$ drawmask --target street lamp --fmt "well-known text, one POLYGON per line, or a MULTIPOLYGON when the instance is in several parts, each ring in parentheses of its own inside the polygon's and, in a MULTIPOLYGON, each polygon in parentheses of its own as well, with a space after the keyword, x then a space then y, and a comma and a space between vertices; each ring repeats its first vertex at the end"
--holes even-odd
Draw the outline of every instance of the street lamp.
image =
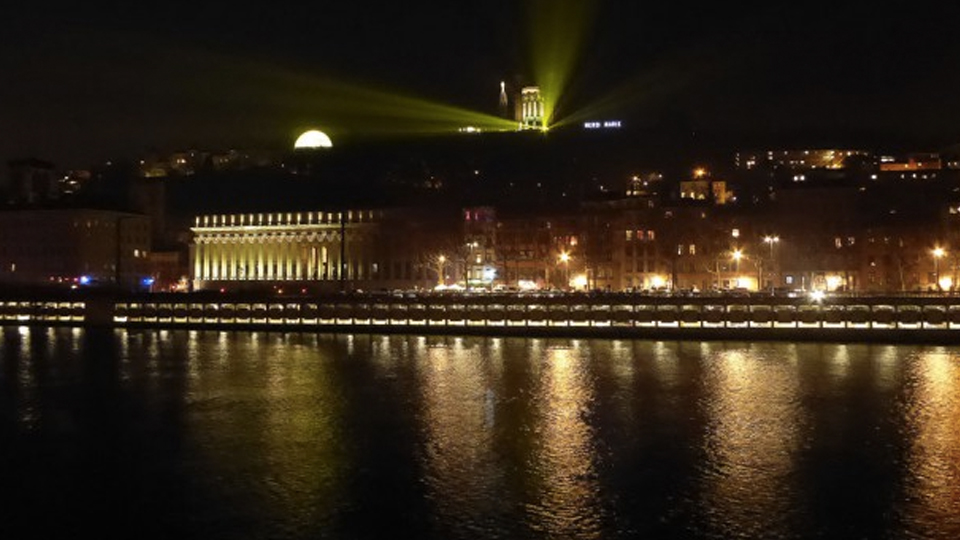
POLYGON ((765 243, 769 244, 770 253, 770 257, 772 260, 774 253, 774 245, 780 241, 779 237, 775 235, 771 236, 765 236, 763 240, 765 243))
POLYGON ((739 285, 739 263, 743 255, 741 250, 739 248, 733 250, 732 255, 734 262, 734 285, 735 287, 739 285))
POLYGON ((763 238, 763 242, 767 243, 769 245, 770 255, 770 264, 771 286, 771 293, 773 293, 774 287, 774 281, 773 277, 775 274, 773 270, 774 266, 774 246, 780 241, 779 236, 775 235, 768 235, 763 238))
POLYGON ((563 282, 564 288, 568 288, 569 284, 568 269, 570 257, 569 253, 564 251, 559 254, 559 260, 564 266, 563 282))
POLYGON ((938 290, 942 291, 942 287, 940 283, 940 260, 946 253, 944 249, 940 247, 937 247, 931 251, 934 258, 935 266, 935 279, 938 290))

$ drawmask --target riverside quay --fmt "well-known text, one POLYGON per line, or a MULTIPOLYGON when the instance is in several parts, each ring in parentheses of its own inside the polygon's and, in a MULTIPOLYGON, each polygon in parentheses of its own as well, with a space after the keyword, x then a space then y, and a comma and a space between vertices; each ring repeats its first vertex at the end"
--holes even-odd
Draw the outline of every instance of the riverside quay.
POLYGON ((420 333, 633 338, 748 339, 807 339, 811 340, 960 342, 960 296, 928 295, 901 296, 809 295, 786 297, 768 295, 652 296, 629 294, 538 293, 534 294, 343 293, 320 296, 260 296, 194 293, 128 295, 102 294, 81 296, 63 293, 42 298, 7 295, 0 299, 0 323, 11 324, 177 328, 245 329, 379 333, 420 333))

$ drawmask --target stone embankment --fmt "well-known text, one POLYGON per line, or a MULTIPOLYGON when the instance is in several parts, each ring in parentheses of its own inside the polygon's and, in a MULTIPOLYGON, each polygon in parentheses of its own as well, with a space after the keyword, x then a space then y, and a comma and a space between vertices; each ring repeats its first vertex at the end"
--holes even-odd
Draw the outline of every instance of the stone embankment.
POLYGON ((84 294, 73 292, 29 296, 8 294, 0 300, 0 324, 56 325, 141 328, 246 329, 297 331, 389 333, 426 333, 600 338, 863 341, 960 343, 960 297, 942 295, 787 297, 765 295, 649 296, 634 294, 339 294, 320 296, 227 295, 200 293, 127 295, 121 294, 84 294))

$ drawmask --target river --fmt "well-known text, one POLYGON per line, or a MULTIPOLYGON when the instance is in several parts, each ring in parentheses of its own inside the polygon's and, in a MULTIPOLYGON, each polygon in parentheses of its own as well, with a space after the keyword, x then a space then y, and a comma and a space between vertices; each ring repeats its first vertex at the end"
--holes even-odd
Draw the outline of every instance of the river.
POLYGON ((960 534, 960 348, 954 346, 716 341, 642 341, 167 330, 108 330, 4 326, 0 361, 0 538, 308 539, 627 538, 959 538, 960 534))

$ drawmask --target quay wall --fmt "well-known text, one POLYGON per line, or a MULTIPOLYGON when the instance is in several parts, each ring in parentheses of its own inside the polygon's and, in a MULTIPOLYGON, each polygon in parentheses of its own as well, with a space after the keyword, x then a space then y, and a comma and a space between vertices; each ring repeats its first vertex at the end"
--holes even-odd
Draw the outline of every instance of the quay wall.
POLYGON ((766 296, 658 297, 623 294, 595 295, 576 294, 556 295, 389 295, 339 294, 311 297, 233 296, 188 293, 140 295, 63 295, 40 297, 0 296, 0 325, 55 325, 142 328, 249 329, 294 331, 580 337, 590 338, 862 341, 960 343, 960 296, 834 296, 820 300, 766 296))

